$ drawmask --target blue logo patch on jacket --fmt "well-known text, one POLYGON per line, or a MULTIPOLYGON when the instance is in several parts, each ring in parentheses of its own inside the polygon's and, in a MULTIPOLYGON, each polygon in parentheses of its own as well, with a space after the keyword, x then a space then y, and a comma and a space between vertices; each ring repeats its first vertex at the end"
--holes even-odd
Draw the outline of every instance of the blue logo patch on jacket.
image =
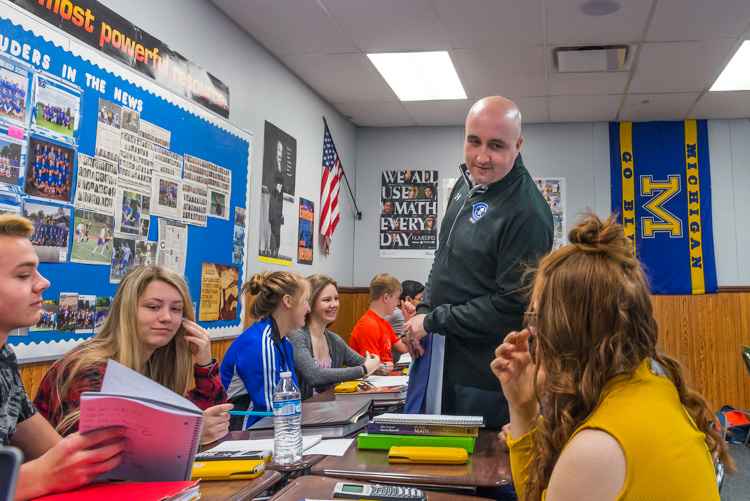
POLYGON ((473 206, 472 217, 472 222, 478 221, 480 219, 485 215, 488 209, 488 205, 485 203, 478 203, 473 206))

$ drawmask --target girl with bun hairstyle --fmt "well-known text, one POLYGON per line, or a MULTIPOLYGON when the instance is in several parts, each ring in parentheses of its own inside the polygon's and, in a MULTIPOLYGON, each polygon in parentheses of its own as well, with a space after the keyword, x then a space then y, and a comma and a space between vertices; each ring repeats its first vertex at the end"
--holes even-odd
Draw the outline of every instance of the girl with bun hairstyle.
POLYGON ((339 335, 328 330, 328 326, 335 321, 339 305, 339 299, 336 282, 330 277, 323 275, 312 275, 307 278, 311 286, 310 312, 306 317, 306 322, 304 326, 290 333, 288 337, 294 347, 294 361, 302 399, 309 398, 341 382, 368 376, 382 365, 378 355, 367 353, 367 357, 360 355, 349 347, 339 335))
POLYGON ((664 354, 658 346, 658 327, 653 315, 651 299, 642 268, 633 254, 633 246, 614 216, 604 221, 589 213, 569 234, 570 244, 541 259, 533 284, 526 329, 508 334, 491 365, 508 400, 511 420, 508 440, 514 484, 520 500, 560 499, 635 500, 677 499, 684 500, 719 500, 712 453, 722 461, 727 472, 735 471, 722 436, 708 425, 712 416, 704 397, 686 386, 680 363, 664 354), (540 414, 540 402, 544 403, 543 418, 540 414))
POLYGON ((127 274, 120 284, 113 299, 109 315, 101 331, 91 339, 74 348, 49 369, 42 381, 34 402, 37 409, 63 436, 78 431, 80 412, 80 394, 85 391, 100 391, 108 359, 114 360, 125 366, 146 376, 175 392, 186 397, 204 411, 203 429, 200 444, 207 444, 227 434, 231 405, 227 405, 227 396, 219 378, 217 360, 211 356, 210 336, 207 331, 196 323, 188 286, 183 277, 166 268, 154 266, 139 267, 127 274), (195 381, 195 387, 189 388, 191 374, 195 381))
MULTIPOLYGON (((297 383, 294 364, 292 343, 285 337, 292 331, 305 325, 305 314, 310 311, 309 304, 310 286, 306 279, 297 272, 287 271, 255 274, 240 290, 243 297, 247 291, 254 296, 248 311, 252 317, 260 319, 233 341, 223 359, 220 371, 222 383, 227 390, 229 401, 239 411, 271 412, 273 391, 280 378, 281 372, 291 371, 293 379, 297 383)), ((232 416, 229 430, 245 429, 261 418, 256 416, 232 416)))

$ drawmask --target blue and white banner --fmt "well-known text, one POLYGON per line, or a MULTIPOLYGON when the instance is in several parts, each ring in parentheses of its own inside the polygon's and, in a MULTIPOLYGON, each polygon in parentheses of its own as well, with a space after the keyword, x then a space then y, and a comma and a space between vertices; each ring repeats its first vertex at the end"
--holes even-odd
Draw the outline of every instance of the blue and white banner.
POLYGON ((645 267, 653 294, 694 294, 717 293, 717 287, 712 230, 710 169, 706 120, 681 122, 610 123, 610 154, 612 189, 612 211, 619 214, 627 237, 632 240, 634 253, 645 267))

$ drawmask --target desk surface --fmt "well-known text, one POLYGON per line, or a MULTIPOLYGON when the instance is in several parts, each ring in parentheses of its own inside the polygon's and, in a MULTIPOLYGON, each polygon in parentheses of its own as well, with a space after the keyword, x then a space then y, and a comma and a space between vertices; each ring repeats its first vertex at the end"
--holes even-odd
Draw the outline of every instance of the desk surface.
POLYGON ((251 500, 278 482, 282 476, 279 472, 266 469, 261 475, 254 479, 248 480, 214 481, 201 481, 199 484, 199 490, 202 501, 216 501, 220 500, 239 501, 247 501, 251 500))
MULTIPOLYGON (((267 469, 282 472, 292 472, 306 470, 326 457, 322 455, 303 455, 302 460, 298 462, 288 465, 278 465, 272 464, 267 466, 267 469)), ((231 431, 217 443, 226 441, 237 440, 250 440, 248 429, 243 431, 231 431)), ((211 444, 207 449, 217 445, 215 444, 211 444)))
MULTIPOLYGON (((307 498, 320 499, 331 499, 336 483, 345 480, 340 478, 324 477, 311 475, 297 478, 272 497, 270 501, 296 501, 307 498)), ((481 501, 486 498, 459 495, 451 493, 445 493, 426 491, 428 494, 429 501, 481 501)))
POLYGON ((465 465, 433 465, 389 464, 386 450, 358 450, 356 440, 342 457, 328 456, 311 468, 311 474, 355 479, 366 482, 380 482, 425 485, 438 485, 472 487, 496 487, 511 484, 511 478, 509 453, 501 450, 497 438, 497 431, 480 430, 474 451, 465 465))

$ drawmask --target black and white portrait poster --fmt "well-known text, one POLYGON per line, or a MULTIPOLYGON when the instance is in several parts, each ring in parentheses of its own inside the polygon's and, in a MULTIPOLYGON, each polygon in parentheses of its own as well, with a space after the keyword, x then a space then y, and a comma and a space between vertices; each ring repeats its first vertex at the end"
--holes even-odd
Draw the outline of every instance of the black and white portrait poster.
POLYGON ((438 172, 431 170, 409 170, 405 171, 383 171, 382 175, 379 229, 381 258, 430 258, 434 256, 437 245, 438 172))
POLYGON ((296 207, 294 203, 297 147, 296 139, 270 123, 265 121, 263 170, 259 254, 259 261, 290 266, 297 251, 296 207))

